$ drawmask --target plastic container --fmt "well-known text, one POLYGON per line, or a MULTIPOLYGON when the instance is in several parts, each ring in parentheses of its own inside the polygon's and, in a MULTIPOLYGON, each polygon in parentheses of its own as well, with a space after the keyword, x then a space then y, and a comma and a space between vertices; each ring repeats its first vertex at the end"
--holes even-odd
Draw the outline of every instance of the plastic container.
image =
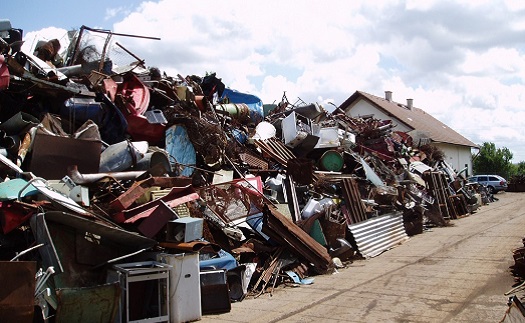
POLYGON ((322 207, 318 200, 313 199, 310 199, 307 203, 303 209, 301 213, 301 218, 306 219, 319 212, 322 211, 322 207))

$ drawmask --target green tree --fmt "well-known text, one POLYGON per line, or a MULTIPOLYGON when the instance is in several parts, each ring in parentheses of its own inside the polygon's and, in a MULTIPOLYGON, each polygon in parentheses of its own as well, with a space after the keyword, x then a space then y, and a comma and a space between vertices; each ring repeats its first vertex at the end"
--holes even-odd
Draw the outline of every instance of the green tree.
POLYGON ((517 175, 525 175, 525 161, 521 161, 516 165, 515 166, 515 171, 517 175))
POLYGON ((473 169, 475 174, 495 174, 507 178, 511 175, 513 166, 511 162, 513 155, 511 151, 507 147, 500 148, 496 148, 495 143, 485 142, 481 147, 478 155, 476 155, 473 161, 473 169))

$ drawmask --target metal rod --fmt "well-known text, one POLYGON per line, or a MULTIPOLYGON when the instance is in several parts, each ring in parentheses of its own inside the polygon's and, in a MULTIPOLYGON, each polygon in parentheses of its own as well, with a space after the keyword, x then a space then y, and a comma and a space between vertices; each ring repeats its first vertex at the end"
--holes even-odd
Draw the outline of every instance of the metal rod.
POLYGON ((141 249, 132 253, 124 255, 123 256, 111 259, 105 262, 95 266, 93 269, 97 269, 105 265, 127 258, 138 254, 150 249, 151 248, 144 248, 142 249, 141 249))
POLYGON ((127 34, 119 33, 115 33, 111 31, 107 30, 97 29, 84 26, 82 26, 81 29, 90 30, 88 31, 103 33, 115 35, 119 36, 123 36, 136 38, 140 38, 156 40, 161 40, 161 38, 156 37, 144 36, 127 34))
POLYGON ((142 66, 144 65, 145 61, 145 60, 140 58, 124 47, 120 44, 121 43, 116 42, 116 45, 122 49, 131 56, 139 61, 142 66))
POLYGON ((13 258, 9 261, 14 261, 20 257, 21 256, 31 251, 40 247, 44 246, 44 244, 42 243, 27 249, 23 251, 18 254, 13 258))

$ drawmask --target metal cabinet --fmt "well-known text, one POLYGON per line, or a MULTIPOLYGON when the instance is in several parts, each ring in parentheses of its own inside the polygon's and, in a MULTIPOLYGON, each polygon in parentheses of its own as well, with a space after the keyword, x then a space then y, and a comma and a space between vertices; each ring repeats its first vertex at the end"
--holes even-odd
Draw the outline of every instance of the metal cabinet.
POLYGON ((121 288, 121 298, 119 311, 115 322, 139 322, 143 323, 162 322, 168 322, 170 319, 170 308, 169 304, 170 286, 170 276, 171 266, 164 263, 153 261, 148 261, 144 262, 137 262, 113 265, 112 269, 108 271, 108 281, 119 281, 121 288))

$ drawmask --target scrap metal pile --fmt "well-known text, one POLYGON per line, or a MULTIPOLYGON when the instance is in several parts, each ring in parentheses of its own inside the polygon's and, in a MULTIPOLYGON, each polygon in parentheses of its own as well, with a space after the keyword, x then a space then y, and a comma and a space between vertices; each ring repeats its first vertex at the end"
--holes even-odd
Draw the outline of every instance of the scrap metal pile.
MULTIPOLYGON (((108 272, 119 265, 156 260, 159 254, 199 253, 200 271, 223 270, 229 273, 227 303, 271 291, 279 284, 309 284, 313 275, 331 272, 347 261, 376 256, 424 230, 425 226, 447 226, 453 219, 470 214, 479 204, 477 196, 431 145, 415 147, 409 134, 395 131, 393 121, 376 119, 372 116, 350 117, 337 108, 330 112, 318 103, 292 103, 285 97, 268 113, 255 97, 228 89, 214 73, 201 76, 168 76, 156 68, 146 67, 142 59, 118 67, 107 52, 98 53, 84 40, 88 32, 99 32, 83 26, 63 58, 57 59, 52 42, 43 42, 40 52, 28 53, 20 50, 19 39, 4 37, 0 58, 0 217, 1 221, 0 252, 3 267, 19 263, 34 271, 37 279, 30 275, 32 292, 44 318, 71 321, 83 315, 98 315, 97 320, 116 315, 122 289, 108 279, 108 272), (83 297, 84 308, 78 306, 77 297, 83 297), (89 302, 95 297, 106 302, 89 302)), ((201 310, 205 313, 229 310, 227 305, 214 309, 203 301, 201 310)))

